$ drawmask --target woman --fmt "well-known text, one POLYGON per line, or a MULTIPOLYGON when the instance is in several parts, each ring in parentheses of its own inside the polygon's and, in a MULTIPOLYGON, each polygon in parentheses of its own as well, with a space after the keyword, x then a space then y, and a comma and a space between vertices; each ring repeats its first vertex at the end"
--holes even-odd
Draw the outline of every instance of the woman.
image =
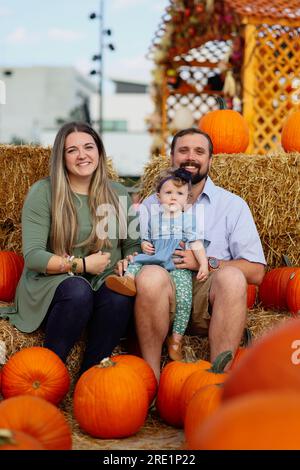
POLYGON ((139 239, 133 239, 125 232, 131 221, 127 209, 130 204, 130 198, 123 186, 108 179, 104 146, 98 134, 87 124, 74 122, 63 125, 55 139, 51 157, 50 177, 37 182, 31 187, 24 204, 22 215, 22 230, 25 267, 16 292, 15 307, 10 310, 9 319, 22 332, 32 332, 42 324, 45 329, 45 339, 44 346, 52 350, 64 361, 85 328, 87 328, 87 342, 81 372, 98 363, 102 358, 109 356, 124 334, 129 320, 133 312, 133 299, 113 292, 104 285, 104 280, 113 270, 114 265, 122 258, 139 251, 139 239), (110 208, 110 222, 113 213, 116 231, 108 237, 106 227, 107 207, 110 208), (125 200, 128 205, 124 208, 119 202, 125 200))

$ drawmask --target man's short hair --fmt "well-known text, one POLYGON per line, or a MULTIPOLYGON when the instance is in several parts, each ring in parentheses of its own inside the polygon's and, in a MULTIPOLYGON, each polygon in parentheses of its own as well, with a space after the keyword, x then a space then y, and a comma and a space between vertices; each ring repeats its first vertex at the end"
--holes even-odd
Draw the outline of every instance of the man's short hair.
POLYGON ((213 153, 213 144, 211 139, 209 135, 199 129, 195 128, 188 128, 180 131, 175 134, 172 140, 171 145, 170 152, 172 156, 176 145, 177 139, 186 135, 190 135, 197 134, 202 135, 207 139, 208 143, 209 157, 211 157, 213 153))

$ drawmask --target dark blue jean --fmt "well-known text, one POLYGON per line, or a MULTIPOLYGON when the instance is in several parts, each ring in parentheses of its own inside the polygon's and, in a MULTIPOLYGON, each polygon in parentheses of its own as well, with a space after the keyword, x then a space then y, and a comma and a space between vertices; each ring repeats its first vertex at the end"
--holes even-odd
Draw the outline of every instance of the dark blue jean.
POLYGON ((125 296, 112 291, 103 284, 98 291, 93 291, 90 285, 82 278, 74 276, 63 281, 57 288, 47 313, 45 321, 45 337, 44 346, 52 350, 65 362, 72 347, 78 340, 85 329, 87 330, 86 347, 80 373, 99 363, 105 357, 110 356, 113 350, 119 343, 121 338, 125 335, 128 323, 133 314, 134 298, 125 296))

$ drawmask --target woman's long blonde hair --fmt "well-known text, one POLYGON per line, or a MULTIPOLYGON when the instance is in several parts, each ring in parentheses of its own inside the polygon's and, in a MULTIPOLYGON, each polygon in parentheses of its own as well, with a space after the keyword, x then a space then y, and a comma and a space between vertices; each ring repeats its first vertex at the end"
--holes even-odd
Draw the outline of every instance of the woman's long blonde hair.
POLYGON ((51 156, 50 170, 52 213, 50 240, 51 249, 55 254, 62 255, 66 253, 71 255, 75 247, 85 247, 87 252, 91 253, 102 249, 111 247, 110 239, 100 239, 97 235, 96 227, 101 219, 96 213, 98 207, 102 204, 109 204, 114 208, 120 227, 121 233, 126 226, 126 220, 124 211, 120 210, 118 197, 111 187, 107 174, 106 155, 103 143, 99 136, 92 127, 85 123, 81 122, 71 122, 62 126, 55 139, 51 156), (89 205, 92 221, 92 230, 88 238, 79 244, 76 244, 78 233, 78 224, 76 208, 74 202, 74 193, 71 188, 65 163, 65 141, 68 135, 73 132, 83 132, 91 135, 95 142, 99 153, 99 161, 98 166, 92 177, 89 189, 89 205))

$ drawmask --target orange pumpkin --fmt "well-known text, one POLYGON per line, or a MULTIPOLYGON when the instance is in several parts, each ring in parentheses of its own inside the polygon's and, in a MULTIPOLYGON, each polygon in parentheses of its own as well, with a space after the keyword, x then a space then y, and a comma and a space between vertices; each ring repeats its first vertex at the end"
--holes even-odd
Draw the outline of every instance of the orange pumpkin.
POLYGON ((229 154, 236 153, 242 153, 247 149, 249 142, 249 129, 247 123, 242 115, 236 111, 225 109, 225 103, 223 99, 217 99, 220 105, 220 109, 209 112, 202 117, 199 122, 199 128, 210 136, 213 143, 214 154, 225 153, 229 154))
POLYGON ((197 390, 188 403, 186 409, 184 416, 184 429, 185 437, 186 441, 190 441, 194 433, 195 428, 202 425, 202 423, 218 409, 221 403, 222 387, 220 384, 211 384, 197 390))
POLYGON ((281 142, 282 146, 286 152, 300 152, 300 142, 299 129, 300 115, 300 111, 295 111, 287 118, 283 126, 281 136, 281 142))
POLYGON ((287 294, 287 287, 290 275, 298 268, 288 267, 281 267, 273 269, 266 273, 262 282, 259 288, 259 298, 265 308, 284 310, 287 310, 287 302, 286 298, 287 294))
POLYGON ((152 369, 147 362, 143 359, 134 355, 125 354, 121 355, 117 355, 110 358, 115 362, 121 362, 128 365, 133 368, 134 371, 141 377, 145 384, 148 393, 149 399, 149 404, 151 404, 155 396, 157 388, 157 381, 154 373, 152 369))
POLYGON ((24 261, 23 257, 11 251, 0 251, 0 300, 2 301, 9 302, 13 301, 15 295, 15 291, 24 267, 24 261))
POLYGON ((300 269, 297 269, 297 271, 294 271, 290 276, 287 287, 287 302, 288 308, 291 313, 295 315, 299 315, 300 313, 300 269))
POLYGON ((230 365, 229 370, 231 370, 235 368, 240 361, 242 357, 243 357, 245 353, 248 349, 247 347, 239 347, 236 351, 236 352, 230 365))
POLYGON ((183 421, 187 406, 190 400, 197 390, 208 385, 220 384, 224 382, 227 378, 228 373, 224 373, 224 369, 228 362, 232 359, 232 355, 231 351, 227 351, 220 354, 216 359, 213 364, 210 364, 210 367, 203 369, 197 371, 191 374, 186 380, 182 388, 181 393, 181 398, 180 407, 182 419, 183 421))
POLYGON ((2 393, 5 399, 18 395, 28 394, 29 395, 38 396, 47 400, 54 404, 58 404, 64 397, 69 390, 70 380, 69 374, 64 364, 56 354, 47 348, 38 347, 25 348, 11 356, 7 363, 4 366, 2 370, 2 393))
POLYGON ((300 320, 293 319, 286 322, 265 335, 254 343, 237 365, 230 373, 224 385, 222 400, 227 400, 244 394, 248 394, 258 391, 263 391, 279 389, 294 389, 300 392, 300 376, 299 372, 300 354, 300 320))
POLYGON ((109 359, 104 359, 100 364, 89 369, 81 376, 76 385, 74 393, 74 414, 81 428, 91 435, 96 437, 105 438, 117 438, 126 437, 135 434, 144 423, 147 413, 149 400, 147 391, 144 382, 130 366, 122 362, 114 362, 109 359))
POLYGON ((182 388, 180 400, 180 404, 182 419, 184 423, 186 414, 187 408, 191 400, 198 391, 211 385, 218 385, 223 382, 219 382, 208 384, 203 386, 202 384, 198 382, 199 376, 203 371, 196 371, 189 376, 186 380, 182 388))
POLYGON ((247 290, 247 308, 250 309, 254 307, 256 299, 256 293, 257 289, 256 285, 250 284, 249 283, 247 290))
POLYGON ((231 401, 222 405, 205 421, 196 425, 186 438, 186 449, 193 450, 299 450, 300 393, 288 391, 282 392, 271 391, 267 393, 254 393, 231 401))
POLYGON ((209 368, 212 365, 207 361, 200 360, 196 362, 189 362, 173 361, 169 363, 163 368, 159 384, 156 405, 157 410, 162 419, 167 423, 173 426, 182 427, 183 423, 180 404, 181 402, 181 391, 186 379, 195 371, 209 368))
POLYGON ((72 441, 71 430, 62 413, 56 406, 41 398, 28 395, 21 395, 3 400, 0 404, 0 428, 6 428, 24 432, 35 438, 48 450, 70 450, 72 446, 72 441))
POLYGON ((6 429, 0 429, 0 450, 46 450, 39 441, 31 436, 23 432, 19 431, 14 431, 6 429))

